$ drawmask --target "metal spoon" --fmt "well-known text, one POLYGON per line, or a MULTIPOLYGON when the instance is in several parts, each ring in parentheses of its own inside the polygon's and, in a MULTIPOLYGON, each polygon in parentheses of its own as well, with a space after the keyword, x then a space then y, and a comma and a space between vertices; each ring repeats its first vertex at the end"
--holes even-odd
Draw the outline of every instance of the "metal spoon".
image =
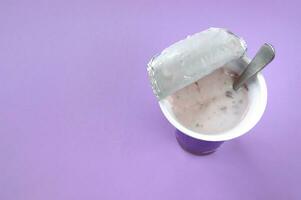
POLYGON ((243 85, 252 77, 258 73, 260 71, 268 64, 274 59, 275 55, 275 51, 272 45, 265 43, 259 50, 256 54, 254 58, 252 60, 247 66, 246 68, 240 76, 234 81, 233 85, 233 89, 236 90, 237 90, 243 85))

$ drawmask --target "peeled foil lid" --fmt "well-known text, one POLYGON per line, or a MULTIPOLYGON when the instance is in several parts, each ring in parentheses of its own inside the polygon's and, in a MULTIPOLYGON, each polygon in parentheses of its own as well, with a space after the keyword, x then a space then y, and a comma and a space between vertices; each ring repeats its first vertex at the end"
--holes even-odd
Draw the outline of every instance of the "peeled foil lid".
POLYGON ((158 56, 154 56, 148 64, 147 68, 150 81, 151 81, 153 91, 158 100, 161 100, 179 90, 185 87, 207 75, 231 61, 241 58, 245 54, 247 47, 245 41, 228 30, 221 28, 210 28, 206 30, 192 35, 171 45, 162 51, 158 56))

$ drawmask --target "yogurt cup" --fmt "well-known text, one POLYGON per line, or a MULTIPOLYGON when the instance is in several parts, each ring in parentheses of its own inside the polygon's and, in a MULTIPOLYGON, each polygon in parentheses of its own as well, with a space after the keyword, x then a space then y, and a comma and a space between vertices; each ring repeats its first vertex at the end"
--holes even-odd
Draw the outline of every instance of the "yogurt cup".
MULTIPOLYGON (((262 74, 258 73, 255 77, 248 81, 247 85, 248 89, 249 107, 247 112, 242 120, 234 127, 232 129, 217 133, 206 133, 196 132, 187 128, 180 123, 176 118, 173 112, 172 107, 170 103, 166 98, 159 101, 159 105, 164 115, 167 119, 176 129, 176 138, 181 147, 185 150, 189 152, 194 154, 201 155, 212 153, 217 150, 217 148, 224 142, 236 138, 245 134, 253 128, 259 121, 263 114, 266 107, 267 101, 267 90, 266 83, 262 74)), ((228 67, 234 71, 241 72, 247 65, 251 60, 245 56, 240 59, 238 59, 227 64, 228 67)))

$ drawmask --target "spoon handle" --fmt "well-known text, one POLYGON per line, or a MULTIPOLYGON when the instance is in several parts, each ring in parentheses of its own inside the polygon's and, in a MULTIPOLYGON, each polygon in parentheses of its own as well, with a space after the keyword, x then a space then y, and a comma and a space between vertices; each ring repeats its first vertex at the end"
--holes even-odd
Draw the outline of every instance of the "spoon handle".
POLYGON ((248 80, 255 75, 260 71, 268 64, 274 59, 275 55, 275 51, 272 45, 265 43, 259 50, 256 54, 254 58, 252 60, 247 66, 246 68, 238 78, 234 81, 233 88, 234 90, 238 90, 242 85, 246 83, 247 79, 248 80))

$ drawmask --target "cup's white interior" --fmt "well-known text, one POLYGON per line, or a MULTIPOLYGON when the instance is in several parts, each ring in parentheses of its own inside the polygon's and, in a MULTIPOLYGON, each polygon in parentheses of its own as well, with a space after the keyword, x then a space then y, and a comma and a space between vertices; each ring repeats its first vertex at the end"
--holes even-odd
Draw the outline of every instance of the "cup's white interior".
MULTIPOLYGON (((267 91, 266 84, 264 78, 260 72, 258 75, 250 80, 247 85, 249 90, 249 107, 247 112, 243 120, 239 123, 232 129, 217 133, 206 133, 196 132, 189 129, 183 126, 176 118, 172 110, 171 105, 167 99, 164 99, 158 102, 163 113, 170 123, 183 133, 188 135, 194 138, 209 141, 224 141, 232 139, 240 136, 246 133, 255 126, 262 116, 266 106, 267 102, 267 91)), ((227 68, 228 67, 235 71, 242 71, 250 61, 247 57, 243 57, 243 58, 232 62, 227 64, 227 68)))

